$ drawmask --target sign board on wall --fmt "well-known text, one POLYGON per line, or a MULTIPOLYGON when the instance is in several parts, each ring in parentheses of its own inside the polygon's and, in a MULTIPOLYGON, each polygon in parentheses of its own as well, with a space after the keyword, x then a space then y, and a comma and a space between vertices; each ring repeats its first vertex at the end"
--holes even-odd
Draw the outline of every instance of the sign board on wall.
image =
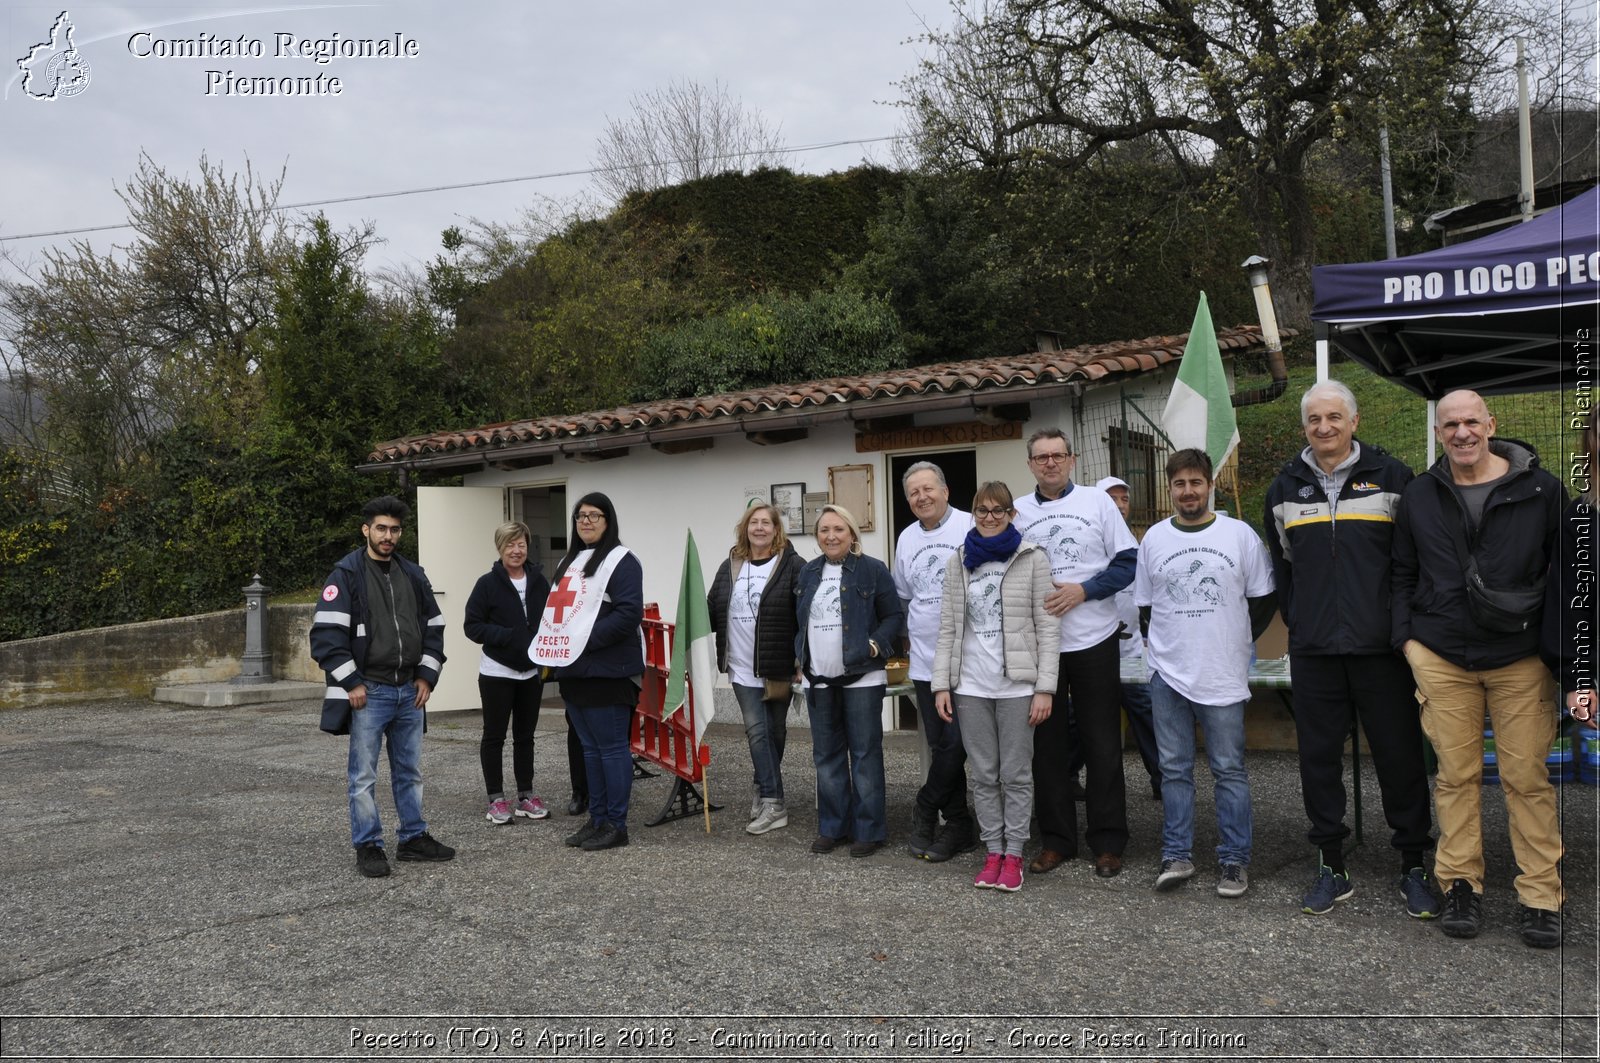
POLYGON ((855 438, 855 449, 857 453, 913 449, 927 449, 971 445, 991 442, 1021 440, 1023 424, 1013 420, 996 424, 974 421, 954 424, 924 426, 858 433, 855 438))

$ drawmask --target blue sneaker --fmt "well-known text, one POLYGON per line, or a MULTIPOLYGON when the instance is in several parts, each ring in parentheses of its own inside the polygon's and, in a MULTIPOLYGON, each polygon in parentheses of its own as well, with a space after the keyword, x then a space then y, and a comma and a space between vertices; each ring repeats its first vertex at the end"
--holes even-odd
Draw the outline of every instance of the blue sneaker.
POLYGON ((1355 892, 1347 875, 1336 874, 1327 866, 1320 866, 1318 876, 1310 889, 1302 899, 1301 911, 1307 914, 1319 915, 1327 913, 1333 909, 1335 902, 1346 900, 1355 892))
POLYGON ((1442 907, 1442 900, 1431 878, 1422 867, 1409 869, 1401 878, 1399 886, 1406 905, 1406 912, 1411 917, 1424 920, 1436 918, 1440 914, 1442 907))

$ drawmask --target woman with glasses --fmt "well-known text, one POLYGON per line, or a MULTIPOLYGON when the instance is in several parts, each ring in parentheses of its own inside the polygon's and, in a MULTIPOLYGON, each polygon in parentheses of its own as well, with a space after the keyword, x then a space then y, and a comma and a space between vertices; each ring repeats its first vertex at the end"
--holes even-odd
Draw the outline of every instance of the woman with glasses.
POLYGON ((496 826, 511 823, 513 816, 537 820, 549 816, 542 800, 533 793, 534 744, 542 694, 540 672, 527 656, 550 589, 539 562, 529 558, 530 531, 522 522, 507 522, 495 529, 494 540, 499 557, 489 572, 479 578, 465 606, 464 632, 470 640, 482 646, 478 680, 483 718, 480 759, 488 797, 487 820, 496 826), (513 737, 513 771, 518 792, 514 807, 503 788, 503 747, 509 722, 513 737))
POLYGON ((643 642, 640 627, 643 613, 642 568, 637 558, 621 544, 615 508, 608 496, 597 492, 584 495, 575 505, 568 551, 558 564, 532 658, 553 665, 568 714, 582 744, 588 786, 589 821, 565 841, 567 845, 593 851, 628 845, 627 817, 634 769, 628 739, 644 671, 643 642))
POLYGON ((728 674, 743 716, 754 772, 755 790, 747 832, 756 836, 788 825, 781 768, 793 679, 795 675, 795 583, 803 563, 786 537, 778 510, 768 503, 755 503, 745 510, 735 527, 735 545, 716 573, 706 604, 715 635, 719 669, 728 674))
POLYGON ((856 519, 842 506, 824 505, 814 528, 823 555, 807 563, 799 574, 796 609, 796 651, 806 682, 816 770, 819 835, 812 845, 812 853, 827 854, 849 839, 852 857, 869 857, 887 842, 881 711, 887 685, 886 660, 904 631, 903 610, 889 570, 881 561, 863 555, 856 519))
POLYGON ((1028 837, 1033 791, 1033 729, 1050 716, 1057 681, 1060 622, 1047 611, 1045 601, 1054 589, 1050 558, 1040 546, 1023 540, 1012 522, 1015 513, 1011 492, 1003 482, 987 482, 980 487, 973 501, 974 526, 947 565, 932 685, 937 713, 947 722, 958 716, 980 835, 987 848, 986 861, 974 881, 975 887, 1017 891, 1023 882, 1022 852, 1028 837))

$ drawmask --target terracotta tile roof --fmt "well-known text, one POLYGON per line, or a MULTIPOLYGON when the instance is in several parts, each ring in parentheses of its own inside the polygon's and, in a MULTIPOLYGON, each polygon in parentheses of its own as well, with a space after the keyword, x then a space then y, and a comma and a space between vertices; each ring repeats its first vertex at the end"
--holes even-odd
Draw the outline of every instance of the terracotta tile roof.
MULTIPOLYGON (((861 376, 830 378, 685 399, 670 399, 600 411, 555 415, 410 436, 379 444, 368 457, 368 467, 421 464, 435 467, 472 465, 504 455, 546 453, 581 442, 589 449, 638 444, 641 431, 651 433, 653 442, 668 428, 670 438, 683 439, 717 433, 716 421, 755 431, 781 413, 876 402, 915 408, 919 397, 1008 390, 1019 392, 1013 401, 1026 402, 1032 390, 1079 381, 1088 383, 1155 370, 1181 358, 1188 334, 1181 334, 996 358, 920 366, 861 376)), ((1241 326, 1218 332, 1218 343, 1224 354, 1262 348, 1258 326, 1241 326)), ((888 407, 879 416, 892 416, 902 411, 888 407)))

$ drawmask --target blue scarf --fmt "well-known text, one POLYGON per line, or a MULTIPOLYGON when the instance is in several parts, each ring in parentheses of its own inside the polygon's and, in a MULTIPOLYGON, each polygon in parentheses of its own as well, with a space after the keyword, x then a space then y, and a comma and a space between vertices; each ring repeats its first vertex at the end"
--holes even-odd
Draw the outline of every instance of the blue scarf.
POLYGON ((975 525, 968 533, 965 540, 964 567, 970 571, 987 562, 1008 560, 1017 551, 1023 539, 1014 525, 1009 525, 997 535, 987 537, 980 535, 975 525))

